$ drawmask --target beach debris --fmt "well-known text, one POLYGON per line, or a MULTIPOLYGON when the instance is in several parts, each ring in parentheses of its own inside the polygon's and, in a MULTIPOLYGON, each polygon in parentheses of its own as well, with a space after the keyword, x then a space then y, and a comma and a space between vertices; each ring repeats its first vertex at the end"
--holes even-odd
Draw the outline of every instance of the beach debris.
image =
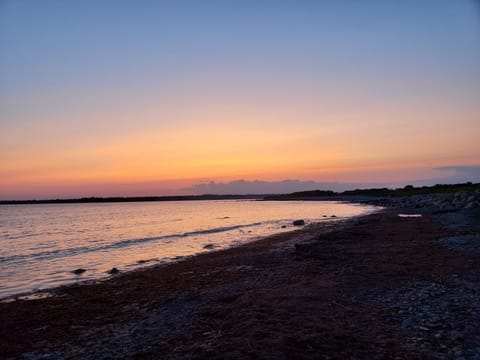
POLYGON ((117 268, 113 267, 113 268, 106 272, 109 274, 116 274, 120 272, 117 268))
POLYGON ((305 221, 303 220, 295 220, 294 222, 293 220, 293 225, 296 226, 301 226, 305 225, 305 221))
POLYGON ((72 273, 78 275, 79 275, 85 272, 86 270, 87 269, 79 268, 74 270, 73 269, 72 273))
POLYGON ((216 246, 213 244, 207 244, 202 247, 205 249, 212 249, 216 246))
POLYGON ((282 225, 281 228, 286 228, 287 226, 286 225, 282 225))

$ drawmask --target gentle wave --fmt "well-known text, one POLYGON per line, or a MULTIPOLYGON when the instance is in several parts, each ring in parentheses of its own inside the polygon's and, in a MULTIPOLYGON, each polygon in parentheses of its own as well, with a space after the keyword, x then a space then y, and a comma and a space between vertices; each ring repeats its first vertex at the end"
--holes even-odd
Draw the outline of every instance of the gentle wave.
POLYGON ((86 280, 95 281, 109 276, 108 271, 114 267, 124 272, 158 263, 169 262, 216 249, 223 249, 276 233, 293 230, 293 220, 304 219, 306 223, 321 221, 332 221, 328 215, 336 214, 337 220, 371 212, 375 208, 334 202, 293 202, 225 201, 200 201, 93 204, 55 204, 50 206, 29 205, 14 207, 0 205, 0 298, 18 294, 86 280), (71 271, 80 268, 87 270, 79 276, 71 271))
POLYGON ((237 229, 245 228, 262 225, 261 221, 256 223, 224 227, 220 227, 204 230, 194 231, 181 234, 173 234, 155 237, 150 237, 135 239, 130 239, 117 242, 111 244, 92 247, 85 246, 66 249, 61 249, 49 251, 45 251, 31 254, 22 254, 4 257, 0 257, 0 263, 9 263, 28 259, 41 260, 46 260, 54 258, 75 256, 81 253, 85 253, 108 250, 128 247, 129 246, 155 241, 178 238, 197 235, 211 234, 225 232, 237 229))
POLYGON ((249 224, 243 225, 238 225, 226 227, 221 227, 205 230, 196 231, 184 233, 184 236, 199 235, 206 234, 210 234, 228 231, 243 228, 262 225, 261 221, 256 223, 249 224))

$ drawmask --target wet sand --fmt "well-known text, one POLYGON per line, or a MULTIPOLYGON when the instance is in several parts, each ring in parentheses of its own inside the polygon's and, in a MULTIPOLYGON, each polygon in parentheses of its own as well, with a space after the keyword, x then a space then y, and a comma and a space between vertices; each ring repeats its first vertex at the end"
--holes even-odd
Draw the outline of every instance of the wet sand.
POLYGON ((480 315, 480 253, 453 250, 443 246, 437 239, 472 232, 469 228, 456 229, 443 225, 436 216, 426 214, 422 217, 400 218, 396 209, 388 209, 341 225, 311 226, 299 231, 274 236, 235 248, 196 256, 174 264, 121 275, 99 284, 56 288, 57 297, 0 304, 0 358, 51 359, 96 359, 119 358, 148 359, 248 359, 252 358, 277 359, 367 359, 474 358, 480 354, 480 333, 478 326, 480 315))

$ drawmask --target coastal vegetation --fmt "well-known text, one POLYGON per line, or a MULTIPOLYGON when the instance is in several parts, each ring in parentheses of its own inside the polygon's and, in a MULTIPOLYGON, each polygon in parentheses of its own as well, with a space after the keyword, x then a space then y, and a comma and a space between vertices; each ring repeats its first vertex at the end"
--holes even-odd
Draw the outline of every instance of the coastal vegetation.
POLYGON ((462 192, 470 192, 480 190, 480 183, 465 182, 467 183, 449 184, 437 184, 433 186, 427 186, 415 187, 411 185, 406 185, 405 187, 393 189, 389 188, 379 188, 361 189, 349 190, 339 193, 331 191, 319 190, 295 192, 288 194, 277 195, 265 197, 266 200, 272 200, 291 199, 317 197, 348 196, 388 197, 400 197, 418 195, 440 194, 444 194, 462 192))

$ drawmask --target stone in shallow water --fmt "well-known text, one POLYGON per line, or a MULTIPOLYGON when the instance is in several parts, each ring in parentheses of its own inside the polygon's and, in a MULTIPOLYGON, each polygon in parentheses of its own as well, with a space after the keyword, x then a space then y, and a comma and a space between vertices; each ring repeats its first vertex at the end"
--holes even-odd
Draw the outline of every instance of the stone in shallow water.
POLYGON ((73 270, 72 273, 78 275, 79 275, 85 272, 87 270, 80 268, 73 270))
POLYGON ((107 271, 108 274, 115 274, 119 273, 119 270, 117 268, 113 267, 111 270, 107 271))
POLYGON ((293 223, 294 226, 300 226, 305 225, 305 221, 303 220, 295 220, 293 223))
POLYGON ((205 249, 213 249, 215 247, 214 244, 207 244, 202 247, 205 249))

